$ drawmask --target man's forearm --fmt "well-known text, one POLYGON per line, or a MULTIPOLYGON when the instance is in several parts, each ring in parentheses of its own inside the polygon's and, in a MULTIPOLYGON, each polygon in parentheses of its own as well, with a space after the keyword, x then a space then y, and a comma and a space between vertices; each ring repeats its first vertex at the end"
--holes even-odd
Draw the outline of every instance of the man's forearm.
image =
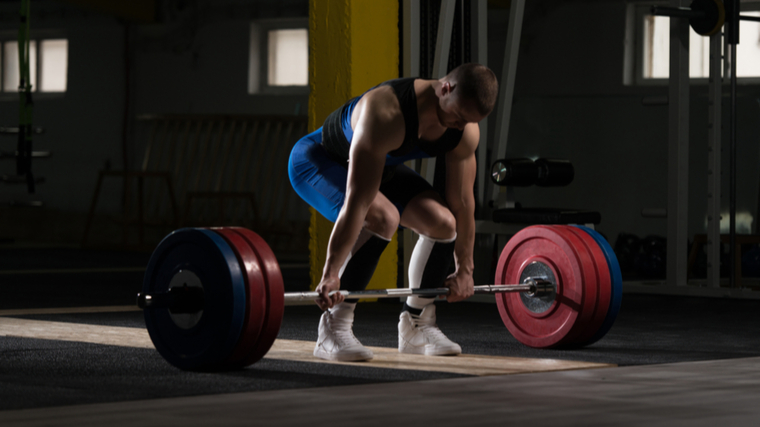
POLYGON ((455 245, 455 256, 456 272, 462 273, 473 274, 474 266, 473 252, 475 236, 475 229, 474 210, 466 208, 454 213, 456 221, 457 237, 455 245))
POLYGON ((329 240, 326 261, 323 272, 323 277, 338 277, 340 269, 343 265, 362 227, 363 219, 362 211, 358 212, 344 208, 343 211, 339 214, 329 240))

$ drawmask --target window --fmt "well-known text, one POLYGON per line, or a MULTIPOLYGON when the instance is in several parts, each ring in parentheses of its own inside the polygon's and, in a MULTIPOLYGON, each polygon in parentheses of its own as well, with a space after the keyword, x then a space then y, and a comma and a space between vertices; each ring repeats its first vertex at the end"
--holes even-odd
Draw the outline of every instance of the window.
POLYGON ((308 31, 304 29, 289 29, 287 30, 272 30, 268 32, 268 85, 273 86, 304 86, 308 84, 308 31))
MULTIPOLYGON (((662 16, 645 15, 643 24, 643 49, 642 56, 643 66, 642 73, 644 79, 669 78, 670 18, 662 16)), ((709 62, 710 38, 702 36, 690 29, 689 44, 689 74, 691 78, 709 78, 709 62)))
POLYGON ((45 92, 65 92, 67 87, 68 49, 68 41, 65 39, 42 40, 40 44, 41 60, 41 70, 39 82, 40 91, 45 92))
POLYGON ((249 93, 302 93, 308 90, 308 37, 307 20, 296 20, 272 21, 259 21, 251 25, 250 61, 249 70, 249 93))
MULTIPOLYGON (((628 8, 629 17, 628 28, 626 40, 626 84, 647 84, 664 82, 669 78, 670 52, 670 18, 665 16, 654 16, 649 13, 651 4, 637 4, 628 8)), ((760 78, 760 22, 740 21, 740 42, 737 46, 737 78, 760 78)), ((690 29, 689 50, 689 76, 695 79, 707 79, 709 75, 710 38, 702 36, 690 29)), ((742 15, 760 16, 760 11, 742 11, 742 15)))
MULTIPOLYGON (((39 39, 30 41, 30 78, 33 92, 65 92, 67 87, 68 51, 68 41, 64 39, 39 39)), ((5 40, 0 45, 0 49, 2 49, 0 75, 2 82, 2 92, 18 92, 19 80, 19 67, 18 44, 17 40, 5 40)))

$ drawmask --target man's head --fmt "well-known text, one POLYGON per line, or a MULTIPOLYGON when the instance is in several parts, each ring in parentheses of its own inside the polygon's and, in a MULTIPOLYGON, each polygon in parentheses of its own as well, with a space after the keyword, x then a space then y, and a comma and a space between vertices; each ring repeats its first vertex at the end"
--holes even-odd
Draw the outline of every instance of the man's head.
POLYGON ((463 128, 468 123, 478 122, 487 116, 493 110, 498 93, 498 82, 493 72, 487 67, 480 64, 468 63, 457 67, 440 80, 441 84, 438 95, 439 99, 438 115, 441 123, 448 127, 463 128))

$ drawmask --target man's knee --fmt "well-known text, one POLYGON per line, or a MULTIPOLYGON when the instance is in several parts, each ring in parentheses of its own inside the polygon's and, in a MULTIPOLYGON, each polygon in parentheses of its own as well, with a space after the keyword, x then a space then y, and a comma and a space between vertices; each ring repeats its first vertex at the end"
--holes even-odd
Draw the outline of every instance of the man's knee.
POLYGON ((456 235, 456 220, 452 212, 448 208, 441 206, 430 213, 421 231, 419 233, 434 239, 449 239, 456 235))
POLYGON ((387 206, 381 206, 373 205, 368 212, 365 222, 365 228, 385 238, 390 239, 398 228, 400 219, 398 211, 393 205, 387 206))

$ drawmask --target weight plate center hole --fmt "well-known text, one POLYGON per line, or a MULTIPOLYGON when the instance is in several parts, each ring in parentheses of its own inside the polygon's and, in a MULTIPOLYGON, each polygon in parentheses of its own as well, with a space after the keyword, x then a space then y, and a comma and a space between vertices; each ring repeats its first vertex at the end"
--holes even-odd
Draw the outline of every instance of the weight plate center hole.
MULTIPOLYGON (((169 289, 187 287, 204 289, 200 279, 196 274, 189 270, 179 270, 173 277, 169 285, 169 289)), ((169 312, 171 319, 179 328, 187 330, 192 328, 198 324, 203 315, 203 310, 192 313, 175 313, 169 312)))
POLYGON ((524 283, 528 279, 539 279, 549 281, 555 285, 550 292, 542 296, 531 296, 526 292, 520 292, 520 298, 525 307, 532 313, 540 314, 545 312, 551 308, 556 298, 556 280, 553 272, 549 266, 542 262, 538 261, 533 261, 525 267, 520 276, 520 283, 524 283))

